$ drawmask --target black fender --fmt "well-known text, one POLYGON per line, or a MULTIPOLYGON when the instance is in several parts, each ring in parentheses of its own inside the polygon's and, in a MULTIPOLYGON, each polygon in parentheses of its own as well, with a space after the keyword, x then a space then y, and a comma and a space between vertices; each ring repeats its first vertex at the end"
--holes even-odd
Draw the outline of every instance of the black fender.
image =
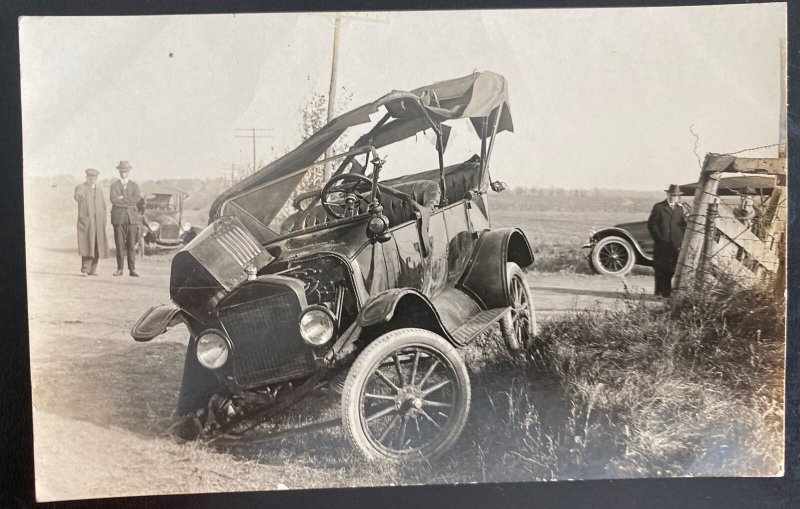
POLYGON ((151 340, 175 325, 186 322, 186 317, 181 309, 177 308, 174 304, 166 304, 152 307, 145 312, 134 325, 131 330, 131 335, 135 341, 146 342, 151 340))
POLYGON ((652 265, 653 258, 645 253, 637 240, 625 229, 617 227, 609 227, 598 231, 593 234, 591 240, 591 246, 585 246, 593 249, 595 244, 600 240, 606 237, 613 236, 619 236, 630 242, 634 249, 637 258, 636 263, 640 265, 652 265))
POLYGON ((197 359, 196 350, 196 335, 192 333, 187 347, 176 413, 180 416, 186 415, 206 407, 211 396, 216 393, 227 394, 228 390, 214 371, 204 368, 197 359))
POLYGON ((484 309, 498 308, 506 306, 507 283, 506 278, 506 262, 514 262, 522 268, 530 267, 534 261, 534 256, 528 240, 524 233, 518 228, 504 228, 488 231, 479 238, 467 268, 456 286, 474 299, 484 309))
POLYGON ((392 330, 411 327, 424 329, 436 333, 457 346, 452 336, 444 325, 438 312, 429 298, 414 288, 400 288, 387 290, 370 298, 366 301, 359 314, 357 321, 358 325, 361 329, 359 338, 373 339, 392 330))
POLYGON ((226 388, 220 381, 216 373, 201 366, 196 355, 196 335, 192 329, 203 328, 198 323, 173 304, 151 307, 136 323, 131 330, 131 334, 134 339, 141 342, 148 341, 161 334, 174 325, 184 322, 191 333, 186 352, 177 409, 179 415, 185 415, 205 407, 209 397, 215 393, 226 392, 226 388))

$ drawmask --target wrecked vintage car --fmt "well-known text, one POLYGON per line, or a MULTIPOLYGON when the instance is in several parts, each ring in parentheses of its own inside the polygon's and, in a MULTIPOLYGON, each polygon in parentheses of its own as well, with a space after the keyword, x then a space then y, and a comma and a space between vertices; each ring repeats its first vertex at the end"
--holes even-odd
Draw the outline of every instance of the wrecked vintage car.
POLYGON ((512 130, 505 78, 487 71, 405 92, 396 91, 334 119, 291 152, 220 194, 211 207, 208 227, 173 257, 169 292, 172 303, 150 308, 131 329, 134 340, 147 342, 182 321, 190 332, 177 413, 184 417, 180 434, 189 439, 239 436, 325 386, 341 394, 341 419, 311 426, 342 425, 348 440, 362 456, 371 459, 435 458, 455 443, 466 423, 470 405, 470 379, 459 351, 497 321, 510 348, 519 349, 534 338, 536 322, 525 271, 535 260, 524 232, 516 228, 490 229, 488 189, 502 186, 490 181, 488 165, 498 133, 512 130), (303 191, 304 175, 332 163, 332 175, 319 190, 303 191), (349 150, 321 159, 338 138, 351 131, 361 134, 349 150), (463 159, 458 147, 473 154, 463 159))
MULTIPOLYGON (((653 263, 654 241, 649 231, 646 220, 619 224, 598 230, 593 230, 587 243, 581 247, 589 250, 587 258, 590 269, 597 274, 622 277, 628 274, 636 265, 651 267, 653 263)), ((746 201, 755 199, 761 201, 770 196, 775 184, 774 176, 752 175, 721 177, 717 193, 724 200, 742 201, 734 204, 734 211, 747 209, 746 201)), ((697 182, 679 186, 683 196, 694 196, 697 189, 697 182)), ((751 210, 746 212, 738 219, 747 220, 751 210)), ((681 201, 687 215, 689 212, 689 205, 681 201)))

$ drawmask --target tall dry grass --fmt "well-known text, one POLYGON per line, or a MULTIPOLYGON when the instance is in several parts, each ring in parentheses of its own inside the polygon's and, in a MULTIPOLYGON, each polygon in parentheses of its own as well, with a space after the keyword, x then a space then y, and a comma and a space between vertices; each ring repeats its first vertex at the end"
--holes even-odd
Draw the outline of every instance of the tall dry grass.
POLYGON ((676 306, 639 296, 628 296, 622 309, 599 312, 584 309, 546 323, 528 353, 529 363, 558 377, 568 402, 563 416, 554 427, 542 425, 546 417, 537 407, 535 384, 517 381, 504 392, 505 399, 496 430, 515 442, 505 454, 505 460, 527 470, 534 478, 696 476, 746 475, 764 476, 781 474, 783 466, 783 391, 784 347, 783 303, 765 289, 737 289, 723 282, 702 291, 686 293, 676 306))

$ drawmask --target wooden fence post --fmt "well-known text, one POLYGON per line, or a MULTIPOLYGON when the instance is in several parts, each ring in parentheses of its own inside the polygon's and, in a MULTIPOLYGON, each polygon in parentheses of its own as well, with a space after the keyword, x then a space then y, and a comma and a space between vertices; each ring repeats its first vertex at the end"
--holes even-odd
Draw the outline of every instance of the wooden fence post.
POLYGON ((715 154, 708 154, 705 159, 691 211, 687 219, 688 224, 679 255, 673 282, 673 288, 680 290, 690 287, 693 283, 696 272, 700 265, 706 238, 708 206, 716 199, 720 173, 730 167, 734 160, 734 156, 722 156, 715 154))

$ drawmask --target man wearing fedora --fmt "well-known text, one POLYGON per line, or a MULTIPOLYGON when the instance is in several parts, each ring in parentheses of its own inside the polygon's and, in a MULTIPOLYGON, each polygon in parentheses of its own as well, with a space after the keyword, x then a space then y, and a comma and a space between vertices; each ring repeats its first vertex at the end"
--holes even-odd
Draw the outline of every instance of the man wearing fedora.
POLYGON ((678 185, 672 184, 665 190, 666 199, 654 205, 650 214, 647 225, 650 233, 654 240, 655 295, 665 297, 671 297, 672 279, 677 264, 678 256, 683 240, 684 232, 687 226, 685 204, 680 201, 681 192, 678 185))
POLYGON ((142 218, 137 208, 141 198, 140 190, 137 184, 128 178, 132 167, 128 161, 122 160, 116 168, 119 172, 120 179, 112 183, 110 190, 110 199, 112 203, 111 220, 113 227, 116 250, 117 270, 113 276, 123 276, 125 254, 127 255, 128 267, 130 276, 139 277, 135 269, 135 251, 139 226, 142 222, 142 218))
POLYGON ((74 198, 78 204, 77 236, 79 253, 82 259, 81 272, 84 276, 96 276, 99 257, 108 257, 108 245, 106 233, 106 205, 102 193, 97 187, 98 170, 90 168, 85 170, 86 180, 75 188, 74 198))

